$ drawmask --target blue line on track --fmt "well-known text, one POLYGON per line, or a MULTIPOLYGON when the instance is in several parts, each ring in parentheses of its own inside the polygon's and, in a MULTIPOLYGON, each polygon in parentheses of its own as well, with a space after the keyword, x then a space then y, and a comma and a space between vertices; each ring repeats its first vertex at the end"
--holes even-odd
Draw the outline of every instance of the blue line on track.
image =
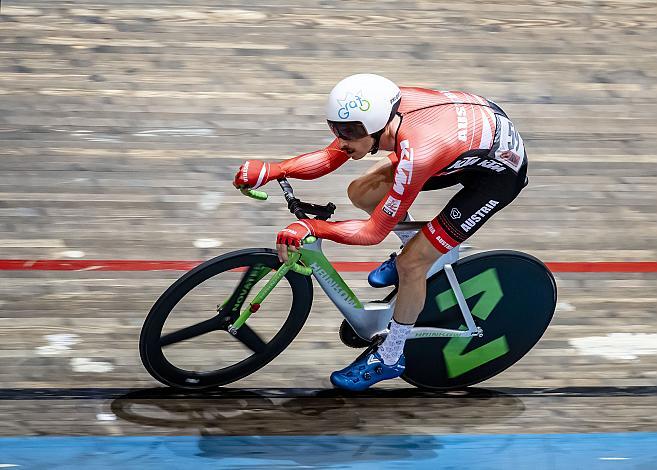
POLYGON ((552 470, 571 469, 657 469, 657 433, 638 433, 579 434, 449 435, 323 436, 161 436, 135 437, 31 437, 0 438, 0 468, 31 469, 156 469, 160 470, 177 469, 262 469, 273 470, 294 468, 371 469, 510 469, 552 470))

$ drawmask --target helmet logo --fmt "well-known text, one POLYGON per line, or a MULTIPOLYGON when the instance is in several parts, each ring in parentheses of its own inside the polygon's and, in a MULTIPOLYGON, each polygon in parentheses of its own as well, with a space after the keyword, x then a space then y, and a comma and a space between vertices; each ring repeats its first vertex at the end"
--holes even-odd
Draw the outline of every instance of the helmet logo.
POLYGON ((361 111, 365 112, 369 110, 371 106, 370 102, 366 99, 362 97, 362 91, 355 93, 348 93, 343 100, 338 99, 337 102, 340 107, 338 110, 338 117, 342 119, 348 119, 351 113, 351 110, 358 109, 361 111))

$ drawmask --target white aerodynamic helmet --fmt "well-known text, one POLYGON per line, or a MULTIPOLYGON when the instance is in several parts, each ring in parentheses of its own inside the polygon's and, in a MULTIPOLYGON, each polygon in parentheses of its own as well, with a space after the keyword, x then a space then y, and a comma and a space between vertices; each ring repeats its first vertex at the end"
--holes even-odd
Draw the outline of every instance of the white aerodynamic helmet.
POLYGON ((378 149, 378 142, 382 131, 395 115, 401 102, 401 91, 395 83, 381 76, 374 74, 355 74, 347 77, 340 81, 332 90, 329 96, 326 107, 326 118, 332 131, 337 137, 347 140, 356 140, 372 134, 375 139, 374 150, 378 149))

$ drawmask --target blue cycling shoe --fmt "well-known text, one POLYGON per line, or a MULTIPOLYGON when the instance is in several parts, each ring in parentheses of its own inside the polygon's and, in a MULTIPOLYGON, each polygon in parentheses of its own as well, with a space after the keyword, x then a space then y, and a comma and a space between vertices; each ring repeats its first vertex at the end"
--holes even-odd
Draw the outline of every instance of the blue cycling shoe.
POLYGON ((378 288, 398 284, 399 280, 396 265, 396 253, 392 253, 389 259, 384 262, 377 268, 369 273, 368 278, 368 283, 373 287, 378 288))
POLYGON ((376 351, 370 352, 366 351, 366 354, 362 354, 351 364, 342 370, 333 372, 330 378, 332 384, 339 388, 354 391, 363 391, 380 381, 400 377, 405 369, 405 359, 403 353, 397 363, 392 365, 386 365, 380 355, 376 351))

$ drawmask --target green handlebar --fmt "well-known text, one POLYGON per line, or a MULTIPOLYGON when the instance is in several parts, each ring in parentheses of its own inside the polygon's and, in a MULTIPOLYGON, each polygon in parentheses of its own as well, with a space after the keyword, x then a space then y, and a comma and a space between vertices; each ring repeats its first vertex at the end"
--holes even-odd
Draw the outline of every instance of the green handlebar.
POLYGON ((289 255, 288 262, 284 264, 291 270, 295 272, 309 277, 312 273, 312 268, 304 266, 298 262, 300 257, 300 253, 288 251, 288 257, 289 255))
POLYGON ((243 194, 254 199, 260 200, 264 200, 268 199, 268 195, 266 192, 262 191, 253 190, 253 189, 244 188, 240 190, 243 194))

